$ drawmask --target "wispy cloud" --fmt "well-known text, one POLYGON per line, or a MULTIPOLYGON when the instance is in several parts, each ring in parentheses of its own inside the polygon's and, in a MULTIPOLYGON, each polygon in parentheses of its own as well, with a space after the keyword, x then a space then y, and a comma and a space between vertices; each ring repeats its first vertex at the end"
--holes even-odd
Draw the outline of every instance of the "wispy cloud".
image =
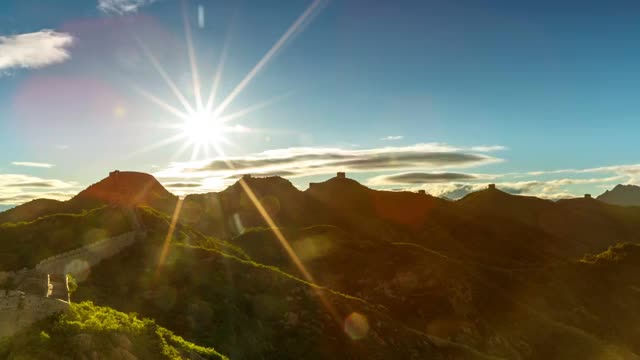
POLYGON ((166 169, 154 174, 161 178, 184 179, 202 178, 233 179, 248 173, 262 175, 281 175, 289 177, 302 177, 334 173, 338 171, 361 172, 376 172, 400 170, 463 168, 478 166, 502 161, 498 158, 468 151, 469 149, 434 143, 400 147, 385 147, 359 150, 336 148, 289 148, 272 150, 240 157, 215 158, 207 161, 175 163, 166 169))
POLYGON ((400 135, 390 136, 392 135, 381 138, 380 140, 385 141, 391 141, 402 140, 404 137, 400 135))
POLYGON ((151 4, 157 0, 98 0, 98 9, 106 13, 115 13, 120 14, 133 13, 137 12, 139 8, 151 4))
POLYGON ((462 181, 472 181, 480 179, 487 179, 489 176, 461 173, 443 172, 436 173, 410 172, 408 173, 402 173, 377 176, 369 179, 368 184, 372 186, 383 186, 408 185, 449 182, 462 181))
POLYGON ((18 174, 0 174, 0 205, 17 205, 38 198, 44 198, 60 200, 66 200, 74 195, 79 185, 74 182, 70 182, 54 179, 45 179, 28 175, 18 174))
POLYGON ((470 148, 471 151, 484 152, 494 152, 507 150, 507 147, 499 145, 484 145, 482 146, 475 146, 470 148))
POLYGON ((576 174, 599 173, 612 173, 628 177, 629 182, 636 182, 640 181, 640 164, 630 164, 628 165, 616 165, 599 167, 580 169, 564 169, 545 171, 533 171, 520 174, 521 177, 546 175, 565 174, 576 174))
POLYGON ((16 161, 11 163, 12 165, 26 167, 46 168, 51 168, 55 166, 54 164, 45 163, 33 162, 26 162, 16 161))
POLYGON ((458 199, 472 192, 484 189, 490 183, 496 183, 499 189, 512 194, 535 196, 552 200, 582 196, 585 192, 596 191, 601 187, 611 187, 618 183, 628 183, 633 180, 632 176, 640 176, 640 165, 616 165, 596 168, 512 173, 481 173, 468 170, 503 161, 491 153, 507 149, 499 145, 458 147, 440 143, 428 143, 406 146, 389 146, 365 149, 326 147, 305 147, 276 149, 242 156, 213 158, 205 161, 174 163, 154 174, 172 191, 183 194, 221 190, 245 174, 260 176, 282 176, 294 179, 315 176, 332 175, 340 171, 370 175, 365 184, 375 188, 412 191, 425 190, 432 195, 458 199), (589 176, 600 173, 601 177, 589 176))
POLYGON ((195 182, 191 182, 193 183, 167 183, 163 184, 165 187, 170 188, 194 188, 201 187, 201 183, 195 182))
POLYGON ((57 32, 45 29, 37 32, 6 36, 0 36, 0 71, 15 68, 38 68, 57 63, 61 63, 70 58, 68 48, 73 43, 73 39, 70 34, 57 32))
MULTIPOLYGON (((567 178, 547 180, 511 181, 501 181, 496 183, 497 187, 501 190, 514 195, 526 195, 555 200, 565 198, 572 198, 582 195, 570 186, 581 185, 610 184, 620 181, 624 177, 616 176, 611 177, 601 178, 573 179, 567 178)), ((478 183, 463 183, 454 181, 447 183, 439 183, 425 184, 407 188, 407 190, 424 190, 435 196, 444 197, 455 200, 463 197, 472 192, 478 191, 486 188, 488 184, 486 182, 478 183)))

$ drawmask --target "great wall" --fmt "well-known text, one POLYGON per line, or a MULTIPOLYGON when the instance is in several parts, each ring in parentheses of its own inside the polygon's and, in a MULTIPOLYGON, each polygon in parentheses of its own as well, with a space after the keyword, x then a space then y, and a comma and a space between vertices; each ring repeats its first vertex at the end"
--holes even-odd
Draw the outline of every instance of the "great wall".
POLYGON ((20 291, 4 291, 0 296, 0 337, 9 336, 37 321, 56 313, 65 311, 68 307, 69 303, 61 300, 32 294, 28 294, 20 291))
POLYGON ((119 253, 124 249, 132 245, 139 239, 146 237, 146 231, 133 210, 127 210, 134 230, 117 236, 102 239, 73 250, 50 257, 39 262, 34 269, 25 269, 14 272, 0 272, 0 284, 13 284, 0 291, 0 337, 9 336, 37 321, 56 313, 63 312, 69 307, 70 300, 67 273, 77 278, 82 279, 91 267, 119 253))
POLYGON ((90 267, 97 264, 97 263, 118 253, 123 249, 133 244, 136 239, 137 232, 133 231, 115 237, 103 239, 73 250, 53 256, 42 261, 36 265, 36 269, 42 272, 50 274, 70 274, 75 277, 80 276, 90 267))

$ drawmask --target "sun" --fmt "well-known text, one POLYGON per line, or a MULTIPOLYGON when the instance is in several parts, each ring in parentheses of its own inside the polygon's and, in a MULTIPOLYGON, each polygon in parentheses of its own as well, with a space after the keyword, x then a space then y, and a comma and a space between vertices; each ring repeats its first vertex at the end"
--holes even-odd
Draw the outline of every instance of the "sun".
POLYGON ((220 120, 212 115, 204 112, 198 112, 183 121, 180 128, 186 140, 194 144, 206 146, 208 145, 215 146, 222 142, 224 138, 225 128, 220 120))
POLYGON ((228 111, 232 103, 291 38, 294 34, 298 33, 320 8, 324 0, 314 0, 243 78, 224 98, 216 99, 226 60, 229 36, 225 39, 211 83, 209 95, 205 97, 198 69, 196 51, 194 47, 189 20, 185 7, 183 7, 183 15, 188 59, 189 58, 193 98, 189 100, 177 85, 143 41, 136 37, 136 41, 151 65, 159 74, 181 105, 177 107, 134 84, 131 85, 138 93, 175 117, 175 122, 157 124, 158 127, 175 129, 177 133, 137 151, 136 153, 144 152, 181 141, 184 143, 174 152, 174 158, 180 157, 188 148, 192 147, 191 161, 196 161, 201 152, 209 159, 209 150, 213 149, 220 156, 225 157, 221 144, 233 145, 224 135, 232 133, 252 131, 255 130, 238 124, 233 125, 229 124, 275 102, 288 97, 290 92, 272 98, 229 113, 228 111))

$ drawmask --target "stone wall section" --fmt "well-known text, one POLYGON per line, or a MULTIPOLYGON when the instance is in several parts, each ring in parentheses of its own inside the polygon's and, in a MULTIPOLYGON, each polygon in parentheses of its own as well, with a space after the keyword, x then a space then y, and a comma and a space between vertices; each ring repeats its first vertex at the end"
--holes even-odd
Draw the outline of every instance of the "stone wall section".
POLYGON ((131 218, 134 231, 117 236, 103 239, 70 251, 53 256, 44 260, 37 264, 35 269, 25 269, 14 272, 0 272, 0 284, 6 288, 0 290, 0 337, 10 336, 35 322, 53 314, 66 311, 69 306, 68 279, 66 275, 70 274, 77 278, 87 274, 88 269, 100 262, 117 254, 137 241, 146 237, 146 230, 144 226, 139 220, 134 211, 130 209, 129 214, 131 218))
POLYGON ((35 269, 50 274, 72 274, 74 277, 80 275, 90 268, 103 260, 111 257, 123 250, 123 249, 132 245, 136 240, 136 232, 134 231, 114 237, 101 240, 67 252, 59 254, 44 260, 37 264, 35 269))
POLYGON ((28 294, 18 291, 0 291, 0 337, 10 336, 37 321, 45 318, 53 314, 66 311, 69 306, 69 303, 56 299, 36 295, 28 294))

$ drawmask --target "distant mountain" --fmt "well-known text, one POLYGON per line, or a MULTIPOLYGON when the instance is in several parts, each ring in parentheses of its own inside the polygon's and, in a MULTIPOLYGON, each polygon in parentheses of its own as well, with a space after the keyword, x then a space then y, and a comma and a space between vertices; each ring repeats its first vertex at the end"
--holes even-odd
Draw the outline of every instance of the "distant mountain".
POLYGON ((90 186, 68 201, 70 207, 85 207, 91 204, 108 204, 126 206, 146 205, 162 209, 173 206, 177 200, 177 197, 168 191, 151 175, 139 172, 117 171, 112 171, 108 177, 90 186))
MULTIPOLYGON (((208 234, 223 238, 234 237, 252 227, 265 226, 264 219, 256 209, 255 200, 259 201, 264 210, 279 224, 299 225, 305 223, 312 224, 307 220, 311 217, 313 206, 308 204, 303 192, 298 189, 289 181, 280 177, 258 177, 244 176, 234 184, 222 191, 203 194, 194 194, 186 196, 180 214, 180 221, 208 234), (252 197, 245 189, 250 189, 252 197)), ((314 214, 315 219, 319 218, 321 214, 314 214)))
POLYGON ((625 206, 640 206, 640 186, 630 185, 618 185, 612 190, 608 190, 604 193, 596 198, 607 203, 616 205, 625 206))
POLYGON ((9 222, 15 222, 28 221, 54 212, 61 207, 62 202, 56 200, 46 199, 36 199, 31 201, 7 210, 3 212, 0 212, 0 223, 9 222))
POLYGON ((174 208, 177 197, 169 192, 151 175, 139 172, 113 171, 107 177, 85 189, 68 201, 59 201, 47 199, 37 199, 0 213, 0 223, 30 221, 42 216, 60 213, 78 213, 106 205, 131 206, 145 205, 169 212, 174 208))
POLYGON ((553 202, 535 197, 514 195, 502 191, 492 186, 487 189, 471 193, 456 202, 459 207, 476 212, 480 212, 486 214, 491 214, 502 217, 511 218, 529 224, 536 224, 538 221, 539 214, 552 210, 556 206, 553 202))

